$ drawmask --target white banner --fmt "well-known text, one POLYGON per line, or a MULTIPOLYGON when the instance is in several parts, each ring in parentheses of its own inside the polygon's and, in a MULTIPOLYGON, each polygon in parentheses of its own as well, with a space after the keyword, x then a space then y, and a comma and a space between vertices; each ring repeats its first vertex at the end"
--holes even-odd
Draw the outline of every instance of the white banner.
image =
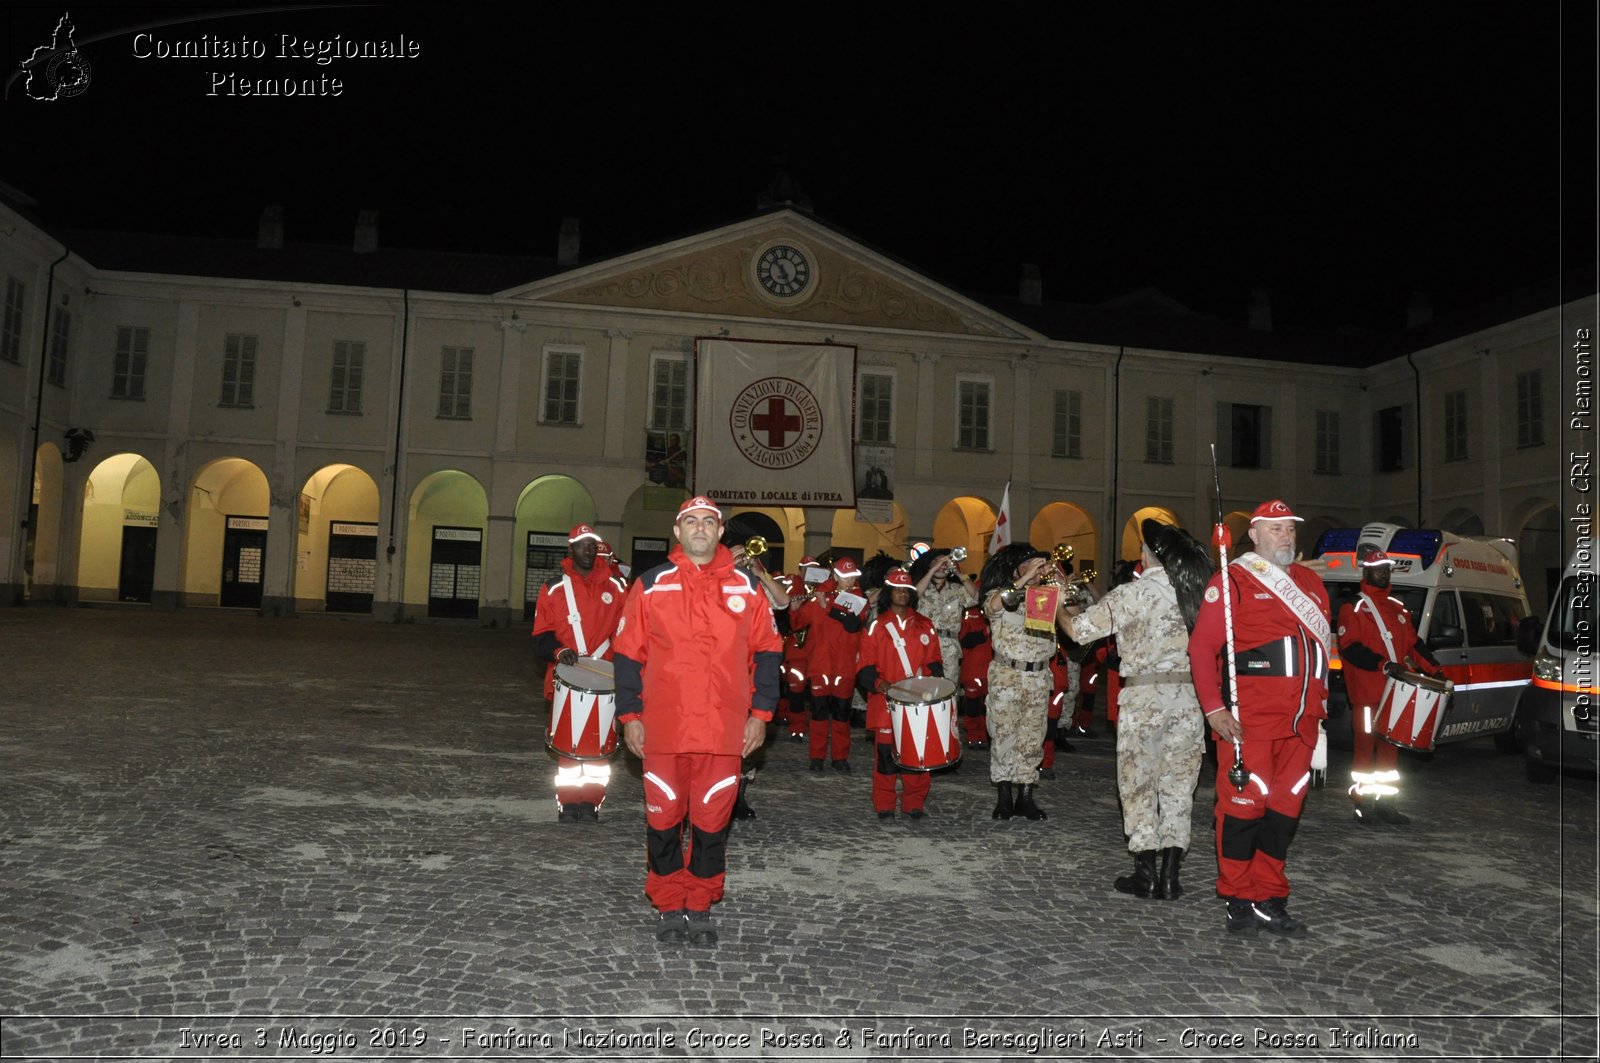
POLYGON ((793 506, 850 507, 856 504, 852 459, 855 347, 710 338, 697 339, 697 417, 694 435, 694 490, 725 506, 793 506))

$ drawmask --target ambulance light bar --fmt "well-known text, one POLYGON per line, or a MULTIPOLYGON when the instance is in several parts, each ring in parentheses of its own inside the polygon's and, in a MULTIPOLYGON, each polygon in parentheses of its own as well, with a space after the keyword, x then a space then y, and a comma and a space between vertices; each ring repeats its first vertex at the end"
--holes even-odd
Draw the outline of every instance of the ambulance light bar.
POLYGON ((1437 530, 1410 529, 1398 529, 1394 533, 1386 550, 1393 555, 1411 554, 1418 557, 1422 568, 1429 568, 1438 557, 1444 541, 1443 531, 1437 530))
POLYGON ((1310 556, 1314 558, 1330 553, 1355 553, 1360 535, 1360 529, 1352 528, 1336 528, 1323 532, 1310 556))

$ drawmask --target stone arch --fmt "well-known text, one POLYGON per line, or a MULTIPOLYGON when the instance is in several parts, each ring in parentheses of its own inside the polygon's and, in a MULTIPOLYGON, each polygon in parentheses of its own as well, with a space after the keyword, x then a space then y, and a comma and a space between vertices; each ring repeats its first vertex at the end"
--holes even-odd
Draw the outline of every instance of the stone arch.
POLYGON ((182 599, 185 604, 259 607, 264 587, 266 550, 273 548, 290 549, 290 544, 270 544, 266 532, 270 506, 270 486, 264 473, 252 460, 225 456, 206 463, 196 472, 185 509, 182 579, 182 599))
POLYGON ((1062 544, 1070 545, 1074 552, 1073 566, 1078 572, 1097 567, 1099 552, 1099 534, 1092 518, 1084 509, 1072 503, 1054 502, 1043 507, 1034 517, 1029 527, 1029 542, 1038 549, 1049 551, 1062 544))
POLYGON ((1543 616, 1559 583, 1567 558, 1569 544, 1557 504, 1549 499, 1533 498, 1525 500, 1512 510, 1508 524, 1508 533, 1517 543, 1519 554, 1519 570, 1522 574, 1533 615, 1543 616))
POLYGON ((1119 556, 1113 560, 1138 561, 1141 555, 1142 533, 1143 520, 1151 519, 1177 527, 1182 527, 1177 515, 1168 508, 1157 506, 1146 506, 1135 511, 1125 524, 1122 531, 1119 556))
POLYGON ((86 477, 78 540, 77 595, 81 601, 111 601, 150 602, 153 589, 156 538, 161 502, 160 476, 152 463, 139 453, 125 452, 112 455, 97 464, 86 477))
POLYGON ((768 540, 769 553, 762 562, 769 571, 774 573, 790 570, 805 552, 806 521, 803 509, 786 507, 746 507, 727 510, 727 528, 741 545, 751 535, 761 535, 768 540))
POLYGON ((1464 536, 1480 536, 1485 534, 1482 518, 1471 509, 1459 508, 1448 512, 1439 522, 1440 529, 1464 536))
POLYGON ((448 469, 434 471, 421 479, 410 496, 407 519, 407 547, 403 601, 407 614, 452 619, 476 619, 484 597, 483 576, 486 564, 488 501, 486 490, 474 476, 460 470, 448 469))
MULTIPOLYGON (((510 600, 521 603, 521 618, 531 623, 540 588, 549 577, 559 572, 561 561, 568 553, 567 537, 572 527, 580 523, 594 525, 598 520, 598 511, 592 495, 579 480, 563 474, 552 474, 538 477, 524 486, 516 502, 511 561, 512 585, 521 591, 510 600)), ((611 544, 614 550, 620 550, 620 544, 611 544)))
POLYGON ((378 524, 380 520, 380 490, 368 471, 353 465, 336 463, 317 469, 305 482, 297 502, 295 587, 296 611, 371 613, 375 589, 378 524))
POLYGON ((933 543, 934 548, 947 549, 962 546, 968 550, 968 560, 963 564, 964 571, 981 572, 988 559, 988 549, 998 518, 997 508, 985 500, 971 496, 960 496, 946 503, 935 516, 933 543))
POLYGON ((632 575, 664 562, 675 541, 672 531, 678 508, 690 495, 682 488, 643 485, 635 490, 624 506, 622 521, 622 542, 614 544, 619 561, 629 567, 632 575))

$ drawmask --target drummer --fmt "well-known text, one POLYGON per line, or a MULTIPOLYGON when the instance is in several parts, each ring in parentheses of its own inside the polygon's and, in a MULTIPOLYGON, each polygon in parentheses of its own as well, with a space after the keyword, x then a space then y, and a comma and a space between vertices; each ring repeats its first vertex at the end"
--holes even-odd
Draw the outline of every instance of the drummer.
POLYGON ((1357 552, 1362 577, 1359 597, 1339 610, 1337 629, 1342 667, 1352 718, 1354 746, 1349 790, 1356 818, 1365 824, 1380 823, 1398 826, 1408 823, 1410 818, 1395 807, 1399 794, 1398 747, 1373 736, 1373 720, 1385 686, 1384 666, 1392 661, 1412 671, 1443 678, 1443 669, 1420 639, 1405 606, 1389 592, 1394 560, 1372 543, 1362 543, 1357 552))
MULTIPOLYGON (((539 593, 532 633, 537 653, 551 662, 545 678, 544 693, 547 704, 553 700, 557 666, 578 667, 583 656, 611 660, 611 641, 622 613, 626 584, 610 563, 597 563, 603 539, 588 524, 577 524, 569 531, 569 556, 562 561, 560 574, 549 579, 539 593)), ((611 766, 605 761, 583 762, 558 754, 555 781, 559 822, 595 822, 606 792, 611 766)))
POLYGON ((878 600, 878 615, 862 636, 857 663, 856 685, 868 695, 867 728, 875 733, 876 755, 873 772, 872 803, 880 821, 895 817, 896 775, 900 778, 902 812, 918 821, 926 815, 925 805, 931 784, 926 772, 902 772, 896 761, 891 722, 885 695, 894 684, 913 677, 943 675, 939 638, 931 619, 916 611, 917 594, 911 576, 901 567, 889 571, 878 600))

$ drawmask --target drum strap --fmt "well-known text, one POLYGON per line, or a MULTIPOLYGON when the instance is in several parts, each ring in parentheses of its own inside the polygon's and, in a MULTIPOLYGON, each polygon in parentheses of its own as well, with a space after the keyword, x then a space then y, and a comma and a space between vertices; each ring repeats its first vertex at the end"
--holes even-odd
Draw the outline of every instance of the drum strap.
POLYGON ((895 618, 891 616, 887 618, 886 630, 893 644, 906 678, 912 677, 916 674, 909 661, 904 638, 897 629, 895 618))
POLYGON ((1398 663, 1398 659, 1392 638, 1384 622, 1381 611, 1369 595, 1363 592, 1361 597, 1363 601, 1372 612, 1380 635, 1383 640, 1390 661, 1398 663))
POLYGON ((574 636, 576 650, 580 656, 591 656, 582 624, 582 618, 577 606, 570 575, 562 575, 562 586, 569 609, 568 620, 574 636))

